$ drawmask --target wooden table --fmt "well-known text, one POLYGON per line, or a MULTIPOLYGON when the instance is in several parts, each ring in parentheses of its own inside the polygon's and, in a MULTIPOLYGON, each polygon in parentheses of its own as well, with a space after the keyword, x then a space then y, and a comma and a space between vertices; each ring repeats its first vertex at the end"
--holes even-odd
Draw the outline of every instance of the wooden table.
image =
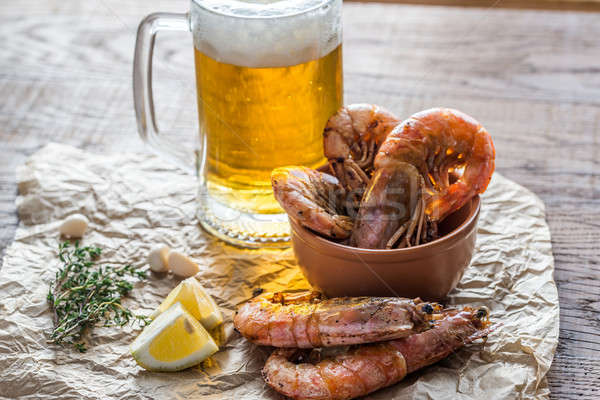
MULTIPOLYGON (((458 108, 481 120, 493 135, 497 150, 497 171, 538 193, 547 206, 547 218, 551 229, 561 306, 560 344, 549 377, 554 399, 598 398, 600 394, 600 318, 600 263, 598 258, 600 246, 600 150, 600 14, 595 13, 367 4, 346 4, 345 11, 344 73, 346 102, 369 102, 382 104, 404 117, 427 107, 442 105, 458 108)), ((135 29, 142 16, 153 11, 186 11, 187 0, 108 0, 88 1, 64 0, 30 1, 0 2, 0 193, 0 248, 2 252, 12 239, 18 221, 14 204, 16 193, 14 169, 31 154, 52 140, 96 151, 143 151, 143 146, 137 136, 132 104, 131 69, 135 29)), ((183 34, 164 35, 158 42, 155 87, 161 126, 188 135, 196 125, 195 99, 191 38, 183 34)))

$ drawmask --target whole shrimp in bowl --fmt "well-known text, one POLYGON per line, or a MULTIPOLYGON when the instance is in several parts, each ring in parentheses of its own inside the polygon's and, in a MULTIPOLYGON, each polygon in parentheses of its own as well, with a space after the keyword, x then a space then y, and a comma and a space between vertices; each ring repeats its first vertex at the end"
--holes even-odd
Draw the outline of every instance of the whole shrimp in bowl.
POLYGON ((373 162, 380 146, 392 130, 400 123, 399 119, 390 112, 379 106, 371 104, 353 104, 344 107, 337 111, 328 121, 323 132, 324 146, 324 155, 328 160, 332 173, 338 178, 341 186, 355 199, 354 203, 349 204, 349 213, 353 212, 360 202, 363 192, 369 181, 373 168, 373 162))
POLYGON ((490 181, 495 167, 495 149, 490 135, 481 124, 471 117, 457 110, 445 108, 433 108, 415 114, 394 128, 381 145, 374 161, 374 172, 362 200, 351 240, 357 247, 378 248, 407 247, 432 238, 435 234, 437 224, 476 195, 484 192, 490 181), (399 203, 404 207, 401 217, 382 211, 383 203, 388 204, 399 203), (407 185, 416 180, 420 182, 416 189, 407 185))
POLYGON ((335 177, 322 172, 299 166, 280 167, 272 171, 271 180, 275 198, 289 215, 298 220, 305 226, 325 236, 335 239, 344 239, 350 236, 353 225, 352 219, 344 214, 343 194, 340 190, 339 182, 335 177))

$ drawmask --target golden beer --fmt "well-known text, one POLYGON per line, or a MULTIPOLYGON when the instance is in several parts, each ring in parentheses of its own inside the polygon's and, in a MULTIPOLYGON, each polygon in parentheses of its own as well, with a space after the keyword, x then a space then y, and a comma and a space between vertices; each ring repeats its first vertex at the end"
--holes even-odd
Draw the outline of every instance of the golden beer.
POLYGON ((342 104, 342 0, 191 0, 189 13, 153 13, 144 18, 138 29, 134 59, 134 102, 140 138, 155 151, 198 177, 197 220, 206 231, 231 244, 251 248, 288 247, 291 233, 287 214, 280 208, 272 193, 270 175, 273 168, 288 165, 318 166, 324 162, 322 143, 323 130, 327 120, 342 104), (158 127, 152 92, 152 57, 156 34, 160 31, 191 31, 194 47, 200 139, 196 148, 167 140, 158 127))
POLYGON ((322 57, 295 65, 279 67, 246 67, 219 62, 195 49, 196 79, 200 128, 206 140, 206 185, 211 196, 239 210, 257 214, 281 213, 281 209, 271 193, 270 173, 274 168, 285 165, 302 165, 315 168, 324 162, 322 142, 322 134, 326 121, 342 104, 342 53, 340 44, 332 51, 322 57))

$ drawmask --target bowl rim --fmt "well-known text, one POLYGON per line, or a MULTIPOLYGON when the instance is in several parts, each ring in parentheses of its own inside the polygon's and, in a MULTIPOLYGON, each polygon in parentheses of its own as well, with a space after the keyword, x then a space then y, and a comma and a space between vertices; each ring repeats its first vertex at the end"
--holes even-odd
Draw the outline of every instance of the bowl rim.
POLYGON ((364 256, 369 259, 378 258, 393 258, 395 261, 400 259, 404 260, 432 256, 432 251, 436 253, 449 248, 467 237, 469 232, 475 229, 480 212, 481 204, 480 196, 476 195, 470 200, 476 204, 471 208, 471 211, 462 223, 452 231, 442 237, 427 243, 412 247, 397 249, 371 249, 359 248, 337 243, 322 237, 301 225, 295 218, 289 217, 290 223, 292 230, 292 243, 298 238, 305 242, 310 247, 322 253, 325 252, 337 255, 346 258, 349 256, 355 257, 364 256))

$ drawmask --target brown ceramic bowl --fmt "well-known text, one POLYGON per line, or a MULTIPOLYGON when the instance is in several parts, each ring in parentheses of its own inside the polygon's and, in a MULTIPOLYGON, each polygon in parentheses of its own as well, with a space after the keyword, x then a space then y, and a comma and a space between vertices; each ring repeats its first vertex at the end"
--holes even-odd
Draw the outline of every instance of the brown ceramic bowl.
POLYGON ((448 217, 440 224, 439 229, 443 237, 425 244, 409 248, 385 250, 362 249, 339 244, 324 238, 303 227, 294 219, 290 218, 293 249, 302 272, 311 285, 330 297, 349 296, 383 296, 420 297, 425 300, 436 301, 444 299, 451 290, 456 287, 472 258, 476 237, 476 230, 480 207, 480 200, 478 195, 459 210, 448 217))

